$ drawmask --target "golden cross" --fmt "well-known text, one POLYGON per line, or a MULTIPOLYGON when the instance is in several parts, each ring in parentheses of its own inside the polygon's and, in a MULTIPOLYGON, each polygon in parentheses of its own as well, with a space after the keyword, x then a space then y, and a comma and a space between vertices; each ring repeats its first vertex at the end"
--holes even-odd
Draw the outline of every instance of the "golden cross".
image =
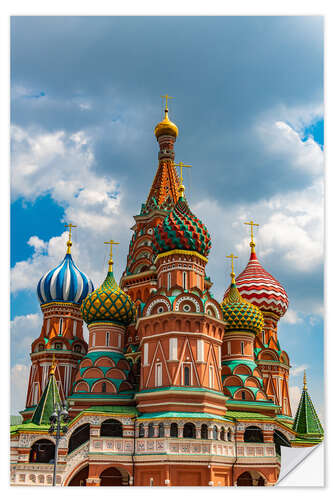
POLYGON ((66 229, 68 226, 69 230, 69 238, 67 244, 67 254, 70 254, 71 252, 71 248, 72 244, 71 239, 71 231, 73 227, 77 227, 77 226, 70 223, 71 224, 65 224, 66 229))
POLYGON ((115 241, 111 239, 110 241, 106 242, 103 243, 105 244, 109 244, 110 246, 110 258, 108 263, 109 265, 108 271, 111 272, 112 270, 113 261, 112 258, 112 246, 115 244, 119 244, 119 242, 115 242, 115 241))
POLYGON ((258 226, 259 228, 259 224, 254 223, 252 220, 250 222, 246 222, 243 224, 248 225, 252 226, 251 227, 251 240, 250 244, 251 248, 254 248, 255 244, 253 240, 253 228, 254 226, 258 226))
POLYGON ((174 166, 178 166, 180 169, 180 186, 179 188, 180 196, 183 196, 184 194, 185 188, 183 184, 183 170, 182 170, 184 167, 188 168, 192 168, 192 166, 191 165, 187 165, 180 161, 178 164, 174 163, 174 166))
POLYGON ((168 111, 168 99, 172 99, 174 97, 172 97, 167 94, 162 96, 161 97, 166 99, 165 110, 168 111))
POLYGON ((234 259, 238 258, 238 256, 236 256, 232 253, 228 256, 225 257, 230 258, 231 258, 231 262, 232 272, 234 275, 234 259))

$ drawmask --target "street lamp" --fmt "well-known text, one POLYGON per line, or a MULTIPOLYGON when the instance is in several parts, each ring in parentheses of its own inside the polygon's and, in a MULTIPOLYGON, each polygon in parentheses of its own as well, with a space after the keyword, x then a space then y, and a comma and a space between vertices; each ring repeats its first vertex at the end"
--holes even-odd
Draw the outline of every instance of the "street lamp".
POLYGON ((65 404, 61 406, 57 403, 54 408, 54 410, 52 414, 49 418, 50 423, 50 427, 48 431, 51 436, 55 431, 55 443, 56 441, 55 448, 54 460, 53 481, 53 486, 56 486, 56 474, 58 455, 58 447, 61 436, 61 431, 64 435, 68 429, 66 425, 61 424, 67 423, 70 419, 69 414, 67 408, 65 404))

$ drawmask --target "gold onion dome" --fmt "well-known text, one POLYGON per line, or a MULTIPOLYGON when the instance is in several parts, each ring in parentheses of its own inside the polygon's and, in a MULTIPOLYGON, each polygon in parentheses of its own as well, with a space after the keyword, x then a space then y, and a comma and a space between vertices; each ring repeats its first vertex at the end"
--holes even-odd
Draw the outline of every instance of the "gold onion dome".
POLYGON ((81 309, 83 319, 88 325, 97 322, 110 322, 123 325, 128 325, 136 319, 136 309, 134 304, 130 298, 118 285, 114 277, 111 266, 109 266, 109 270, 103 284, 93 292, 82 302, 81 309))
POLYGON ((165 110, 165 116, 163 120, 159 123, 156 126, 154 132, 157 139, 161 136, 164 135, 168 135, 172 136, 176 138, 178 135, 178 127, 172 122, 170 120, 168 116, 168 107, 166 107, 165 110))
POLYGON ((223 320, 227 323, 226 330, 248 330, 258 334, 262 331, 264 324, 264 320, 263 315, 259 308, 241 297, 234 280, 234 274, 231 285, 231 286, 221 305, 223 316, 223 320))

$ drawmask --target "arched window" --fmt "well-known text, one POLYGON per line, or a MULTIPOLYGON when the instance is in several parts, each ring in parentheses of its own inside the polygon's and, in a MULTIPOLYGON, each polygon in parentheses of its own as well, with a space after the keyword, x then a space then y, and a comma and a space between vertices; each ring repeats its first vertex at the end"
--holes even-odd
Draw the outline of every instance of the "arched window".
POLYGON ((264 443, 263 433, 261 429, 259 427, 255 426, 250 426, 248 427, 247 427, 244 433, 244 442, 264 443))
POLYGON ((106 346, 109 346, 110 342, 110 332, 106 332, 106 346))
POLYGON ((225 430, 222 426, 220 433, 220 439, 223 441, 225 441, 225 430))
POLYGON ((106 382, 104 382, 103 381, 102 386, 101 392, 104 393, 106 392, 106 382))
POLYGON ((167 276, 167 289, 169 290, 171 287, 171 273, 169 272, 167 276))
POLYGON ((244 342, 241 342, 241 354, 244 355, 244 342))
POLYGON ((59 335, 62 335, 63 331, 63 318, 60 318, 59 323, 59 335))
POLYGON ((164 425, 163 423, 159 423, 158 433, 158 437, 164 437, 165 433, 164 432, 164 425))
POLYGON ((143 438, 145 436, 144 425, 141 423, 140 422, 139 429, 139 437, 143 438))
POLYGON ((69 440, 68 449, 68 453, 70 453, 76 449, 84 443, 90 439, 90 424, 87 423, 80 426, 73 431, 69 440))
POLYGON ((183 436, 184 438, 188 438, 195 439, 196 437, 196 431, 195 427, 193 423, 187 423, 184 425, 183 432, 183 436))
POLYGON ((74 346, 74 352, 79 353, 81 353, 81 345, 78 344, 74 346))
POLYGON ((232 433, 230 429, 228 430, 227 439, 228 441, 232 441, 232 433))
POLYGON ((149 423, 148 428, 148 437, 150 438, 154 437, 154 428, 153 423, 149 423))
POLYGON ((29 463, 54 463, 55 446, 53 442, 49 440, 45 439, 40 439, 33 444, 30 451, 29 458, 29 463))
POLYGON ((187 274, 184 270, 183 275, 183 289, 186 290, 187 290, 187 274))
POLYGON ((178 435, 178 424, 176 423, 171 423, 170 432, 170 437, 176 437, 177 439, 178 435))
POLYGON ((246 399, 246 395, 245 391, 241 391, 241 399, 244 400, 246 399))
POLYGON ((263 329, 262 334, 262 343, 265 344, 265 332, 263 329))
POLYGON ((201 429, 201 439, 208 439, 208 426, 206 424, 202 424, 201 429))
POLYGON ((107 420, 106 420, 102 423, 100 432, 100 436, 109 437, 122 437, 123 435, 122 423, 117 420, 113 419, 109 419, 107 420))
POLYGON ((40 343, 38 346, 38 350, 39 352, 44 350, 44 345, 40 343))
POLYGON ((218 438, 218 430, 216 424, 213 428, 213 439, 217 440, 218 438))
POLYGON ((96 334, 94 333, 93 332, 92 339, 92 347, 95 347, 96 338, 96 334))

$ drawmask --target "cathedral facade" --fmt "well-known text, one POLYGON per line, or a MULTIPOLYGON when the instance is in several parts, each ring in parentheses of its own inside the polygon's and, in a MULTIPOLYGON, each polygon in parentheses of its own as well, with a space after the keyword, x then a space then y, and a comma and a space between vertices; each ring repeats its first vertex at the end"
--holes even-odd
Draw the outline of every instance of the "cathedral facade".
POLYGON ((159 146, 158 167, 147 199, 136 216, 125 269, 118 284, 113 274, 112 246, 116 242, 110 241, 110 258, 104 282, 95 289, 90 279, 76 266, 71 253, 71 231, 64 260, 40 279, 36 289, 44 319, 40 334, 31 345, 31 367, 25 408, 21 413, 24 422, 11 427, 11 485, 52 485, 55 450, 55 438, 49 431, 51 416, 57 403, 68 405, 70 421, 66 432, 62 433, 57 454, 56 485, 69 486, 271 486, 278 480, 281 462, 281 446, 313 446, 323 440, 323 430, 307 390, 306 381, 295 419, 292 417, 288 385, 290 361, 278 338, 278 324, 288 307, 288 296, 282 285, 263 268, 256 254, 251 222, 250 258, 246 267, 236 278, 232 261, 230 285, 219 301, 211 294, 212 282, 205 272, 212 241, 203 222, 192 212, 186 199, 182 176, 176 173, 174 148, 179 128, 169 120, 167 105, 164 118, 154 129, 159 146), (83 336, 83 321, 89 327, 88 344, 83 336))

